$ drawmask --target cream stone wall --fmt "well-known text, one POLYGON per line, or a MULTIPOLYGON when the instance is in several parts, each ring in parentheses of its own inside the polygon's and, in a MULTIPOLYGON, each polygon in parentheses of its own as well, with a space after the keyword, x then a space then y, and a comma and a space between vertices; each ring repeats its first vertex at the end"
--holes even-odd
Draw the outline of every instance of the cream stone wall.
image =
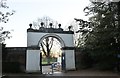
MULTIPOLYGON (((60 33, 47 33, 33 32, 27 32, 27 47, 30 47, 35 46, 40 47, 40 43, 42 43, 43 39, 45 39, 47 37, 54 37, 60 41, 61 45, 61 47, 74 47, 74 45, 73 34, 68 34, 62 33, 64 34, 60 33)), ((26 64, 26 71, 31 72, 41 71, 40 70, 40 50, 27 50, 27 57, 26 61, 27 59, 26 64)), ((65 69, 68 70, 74 70, 75 68, 75 61, 74 50, 72 49, 73 50, 69 49, 66 49, 61 51, 64 52, 65 56, 64 55, 65 60, 64 58, 65 62, 65 69)))

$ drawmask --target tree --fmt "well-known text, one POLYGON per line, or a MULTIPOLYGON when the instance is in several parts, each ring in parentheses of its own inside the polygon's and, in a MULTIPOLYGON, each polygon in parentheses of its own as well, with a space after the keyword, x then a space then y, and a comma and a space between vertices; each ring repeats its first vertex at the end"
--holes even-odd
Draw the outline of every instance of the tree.
POLYGON ((53 44, 54 38, 52 37, 46 37, 44 41, 43 39, 43 42, 41 44, 42 50, 44 54, 47 58, 47 61, 49 65, 50 63, 50 56, 51 50, 53 46, 53 44))
POLYGON ((42 51, 47 59, 47 64, 50 64, 51 60, 50 60, 52 55, 52 51, 53 53, 52 48, 55 46, 59 46, 60 48, 60 43, 59 42, 56 38, 52 37, 46 37, 41 44, 41 47, 42 51))
MULTIPOLYGON (((58 24, 60 29, 61 24, 59 24, 55 21, 48 17, 42 17, 44 18, 40 18, 35 22, 33 22, 34 28, 39 31, 47 33, 55 32, 53 31, 59 29, 55 27, 57 26, 58 24)), ((59 43, 57 39, 53 37, 46 37, 42 42, 40 45, 42 51, 46 57, 47 59, 47 64, 51 64, 50 63, 51 54, 53 46, 55 43, 59 43)))
POLYGON ((77 22, 80 22, 78 23, 79 27, 79 30, 75 32, 78 33, 79 33, 79 37, 76 45, 78 47, 84 47, 86 39, 86 38, 92 30, 93 23, 92 22, 84 21, 85 20, 75 18, 74 20, 77 22))
POLYGON ((83 68, 82 69, 91 67, 92 65, 92 61, 94 60, 92 60, 89 52, 87 51, 88 49, 87 50, 85 46, 88 35, 89 36, 93 29, 92 26, 95 25, 91 22, 90 22, 80 19, 75 18, 74 20, 75 20, 77 24, 78 22, 79 29, 76 33, 79 35, 76 46, 78 48, 75 50, 80 50, 80 58, 78 58, 79 60, 78 64, 79 68, 83 68))
POLYGON ((118 8, 118 3, 108 2, 91 2, 91 5, 86 7, 84 10, 87 16, 88 15, 92 14, 93 15, 89 20, 93 23, 95 24, 92 26, 92 30, 93 29, 86 38, 84 47, 89 50, 86 50, 89 52, 91 56, 94 60, 94 65, 99 67, 101 69, 113 69, 115 66, 116 61, 117 63, 117 55, 120 54, 120 27, 119 22, 120 24, 119 20, 120 21, 119 19, 120 17, 118 9, 119 7, 118 8))
MULTIPOLYGON (((5 12, 5 13, 1 11, 0 12, 0 23, 7 23, 9 20, 9 16, 13 15, 15 11, 10 12, 12 13, 8 12, 5 12)), ((10 32, 11 31, 5 31, 3 30, 3 26, 0 26, 0 43, 3 43, 7 37, 8 39, 12 36, 9 36, 10 32)), ((6 5, 6 0, 1 0, 0 3, 0 8, 6 9, 10 8, 6 5)))

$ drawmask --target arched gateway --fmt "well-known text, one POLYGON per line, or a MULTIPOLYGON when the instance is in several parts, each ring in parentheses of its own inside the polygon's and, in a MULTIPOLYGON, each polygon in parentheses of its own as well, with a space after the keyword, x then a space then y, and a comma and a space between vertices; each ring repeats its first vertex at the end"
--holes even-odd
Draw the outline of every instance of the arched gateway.
POLYGON ((39 72, 41 71, 42 73, 41 64, 41 56, 40 47, 41 49, 40 45, 45 38, 48 37, 53 37, 57 39, 61 44, 62 54, 62 70, 75 70, 75 63, 74 48, 74 40, 73 38, 74 32, 69 30, 70 31, 64 31, 61 27, 60 29, 61 25, 59 23, 59 28, 53 28, 51 24, 50 23, 50 27, 43 27, 43 23, 41 23, 41 27, 40 25, 39 29, 34 29, 32 28, 32 24, 30 24, 30 28, 27 29, 27 45, 28 49, 27 47, 26 62, 26 71, 29 72, 39 72))

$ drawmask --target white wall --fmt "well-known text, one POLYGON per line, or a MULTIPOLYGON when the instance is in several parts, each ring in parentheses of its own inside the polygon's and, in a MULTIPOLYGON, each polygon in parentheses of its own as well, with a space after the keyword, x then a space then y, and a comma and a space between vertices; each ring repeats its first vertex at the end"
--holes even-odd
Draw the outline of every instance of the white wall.
MULTIPOLYGON (((46 37, 50 36, 54 36, 58 38, 59 36, 59 39, 63 42, 62 45, 64 42, 64 46, 61 47, 67 47, 65 46, 70 47, 74 47, 74 45, 73 34, 67 34, 53 33, 47 33, 33 32, 27 32, 27 45, 28 47, 36 45, 38 45, 39 42, 41 38, 45 37, 46 35, 46 37)), ((39 62, 40 64, 40 54, 39 56, 40 52, 39 54, 40 51, 36 50, 36 52, 33 50, 28 50, 27 53, 27 61, 26 70, 29 71, 39 71, 40 69, 39 62)), ((66 69, 67 70, 75 69, 75 63, 74 50, 64 50, 65 54, 66 69)))
POLYGON ((44 36, 48 34, 51 35, 49 34, 54 34, 60 36, 58 37, 62 38, 63 42, 64 40, 65 46, 72 47, 74 47, 73 34, 66 34, 52 33, 46 33, 32 32, 27 32, 27 46, 36 45, 37 45, 40 39, 44 36))
POLYGON ((65 60, 66 66, 66 70, 75 70, 75 61, 74 50, 64 50, 65 54, 65 60))
POLYGON ((26 58, 27 56, 26 61, 26 72, 39 72, 40 70, 40 50, 27 50, 27 53, 26 56, 27 54, 26 58))

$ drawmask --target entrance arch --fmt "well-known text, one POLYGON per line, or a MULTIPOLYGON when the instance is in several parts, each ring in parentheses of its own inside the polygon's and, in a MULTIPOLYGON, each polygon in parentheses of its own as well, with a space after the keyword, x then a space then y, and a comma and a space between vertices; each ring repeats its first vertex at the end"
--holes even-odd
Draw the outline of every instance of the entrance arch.
MULTIPOLYGON (((58 35, 57 34, 51 33, 50 34, 47 34, 42 37, 41 37, 41 39, 39 40, 38 45, 41 48, 40 46, 41 46, 41 44, 45 38, 47 38, 47 37, 52 37, 58 40, 60 43, 62 48, 65 47, 65 44, 62 38, 58 35)), ((62 52, 61 54, 62 56, 61 56, 61 62, 60 63, 61 66, 60 66, 60 70, 62 69, 62 70, 67 70, 65 68, 66 65, 65 65, 65 53, 64 50, 61 50, 62 52)), ((42 60, 40 61, 41 67, 40 69, 43 70, 43 67, 42 67, 42 60)), ((40 71, 44 73, 46 72, 40 71)), ((42 56, 41 56, 41 59, 42 59, 42 56)), ((42 53, 42 52, 41 52, 42 53)), ((41 54, 42 55, 42 54, 41 54)), ((45 67, 44 67, 45 68, 45 67)), ((49 71, 48 72, 49 72, 49 71)))
POLYGON ((40 49, 40 45, 45 38, 48 37, 53 37, 59 40, 57 41, 60 41, 61 45, 62 48, 61 48, 64 55, 64 64, 65 62, 64 70, 75 70, 75 62, 74 47, 74 36, 73 38, 74 32, 69 29, 68 31, 64 31, 61 27, 60 29, 61 25, 62 24, 57 25, 60 27, 58 28, 53 28, 51 23, 50 22, 50 26, 47 26, 50 28, 47 28, 43 26, 44 24, 42 21, 40 26, 39 24, 39 29, 34 29, 32 28, 32 24, 30 24, 30 28, 27 29, 27 45, 26 60, 26 72, 40 72, 42 71, 40 67, 41 67, 41 60, 40 49))
POLYGON ((39 40, 38 45, 39 47, 40 45, 45 38, 48 37, 53 37, 57 39, 61 44, 61 47, 65 47, 65 44, 62 38, 59 36, 55 34, 47 34, 45 35, 39 40))

